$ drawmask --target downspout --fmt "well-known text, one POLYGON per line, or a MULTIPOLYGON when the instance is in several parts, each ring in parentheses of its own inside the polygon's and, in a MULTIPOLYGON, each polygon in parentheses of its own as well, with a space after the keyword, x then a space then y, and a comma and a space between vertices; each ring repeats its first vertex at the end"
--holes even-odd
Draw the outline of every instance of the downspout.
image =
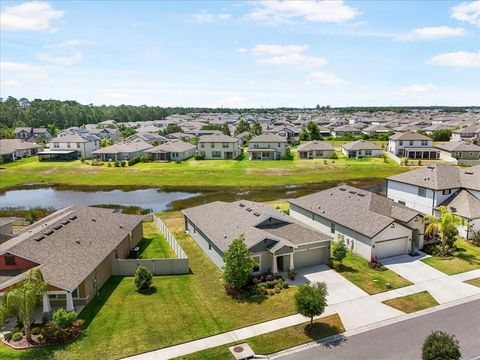
POLYGON ((432 215, 434 215, 435 201, 435 197, 436 193, 433 189, 432 192, 433 190, 433 196, 432 211, 432 215))

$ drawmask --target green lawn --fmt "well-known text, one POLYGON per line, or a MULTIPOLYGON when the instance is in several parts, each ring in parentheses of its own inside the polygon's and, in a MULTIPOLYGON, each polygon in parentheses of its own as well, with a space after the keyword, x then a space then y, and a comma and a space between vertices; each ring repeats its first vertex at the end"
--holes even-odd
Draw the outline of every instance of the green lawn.
POLYGON ((139 163, 131 167, 120 167, 94 166, 82 164, 78 161, 66 162, 39 162, 36 157, 29 158, 6 164, 0 165, 0 189, 11 188, 17 185, 37 183, 47 185, 119 186, 145 186, 198 187, 227 186, 231 187, 244 186, 278 186, 296 184, 312 184, 324 181, 343 181, 370 178, 382 178, 408 170, 408 167, 401 167, 392 161, 385 163, 383 158, 360 159, 314 160, 298 160, 294 152, 294 160, 263 161, 237 160, 209 160, 199 161, 190 159, 179 164, 175 163, 139 163))
POLYGON ((465 283, 475 286, 480 287, 480 277, 479 277, 477 278, 476 278, 465 281, 465 283))
POLYGON ((307 323, 275 331, 237 342, 194 353, 189 355, 177 358, 177 360, 223 360, 234 359, 227 347, 237 344, 247 342, 256 354, 265 355, 271 354, 286 349, 343 332, 344 328, 339 316, 336 314, 316 320, 312 325, 307 323))
POLYGON ((335 268, 337 272, 369 294, 375 294, 410 285, 413 284, 391 270, 379 271, 369 268, 368 261, 357 255, 349 251, 346 258, 343 260, 343 264, 341 265, 336 264, 335 268), (385 285, 388 283, 391 285, 389 288, 385 285))
POLYGON ((174 258, 176 257, 174 252, 165 238, 159 231, 153 221, 142 224, 143 226, 144 238, 139 242, 140 252, 141 258, 145 259, 166 258, 174 258))
POLYGON ((406 313, 410 313, 433 307, 439 303, 432 297, 428 291, 424 291, 418 293, 396 298, 383 301, 383 303, 406 313))
POLYGON ((452 257, 444 258, 434 256, 421 260, 425 263, 449 275, 475 270, 480 268, 480 247, 475 246, 464 239, 460 239, 455 243, 458 249, 452 257))
POLYGON ((203 252, 193 240, 183 232, 183 222, 180 212, 162 214, 167 224, 189 257, 192 274, 171 276, 154 277, 153 284, 156 290, 147 296, 136 292, 132 277, 112 277, 102 289, 100 299, 92 301, 81 314, 81 318, 86 320, 84 337, 74 343, 61 347, 28 351, 14 351, 0 344, 0 359, 80 359, 116 359, 142 352, 153 350, 231 330, 295 313, 293 298, 295 288, 285 289, 279 294, 266 298, 259 296, 243 302, 234 301, 224 293, 220 271, 203 252))

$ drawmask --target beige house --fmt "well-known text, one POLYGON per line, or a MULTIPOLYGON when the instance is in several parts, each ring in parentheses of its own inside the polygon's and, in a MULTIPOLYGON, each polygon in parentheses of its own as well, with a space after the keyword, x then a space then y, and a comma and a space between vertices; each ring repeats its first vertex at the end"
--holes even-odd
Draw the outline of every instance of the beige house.
POLYGON ((334 148, 330 145, 324 142, 315 140, 316 141, 311 141, 307 143, 300 145, 297 149, 300 159, 328 158, 332 157, 335 152, 334 148))
POLYGON ((235 137, 230 136, 222 134, 218 134, 216 135, 207 135, 201 136, 198 140, 197 146, 198 154, 202 156, 207 160, 230 159, 234 159, 241 155, 241 140, 235 137))
POLYGON ((253 137, 248 143, 249 160, 278 160, 286 155, 287 142, 287 138, 276 135, 270 134, 264 134, 253 137))

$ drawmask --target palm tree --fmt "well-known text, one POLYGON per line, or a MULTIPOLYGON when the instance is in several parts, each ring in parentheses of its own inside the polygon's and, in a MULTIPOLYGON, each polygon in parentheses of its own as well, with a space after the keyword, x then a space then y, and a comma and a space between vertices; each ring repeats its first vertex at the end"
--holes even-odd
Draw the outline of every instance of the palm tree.
POLYGON ((440 218, 433 215, 426 215, 425 219, 430 222, 426 229, 426 233, 431 234, 434 240, 436 236, 438 236, 441 244, 441 249, 442 255, 445 255, 446 253, 448 241, 452 238, 457 231, 457 226, 464 225, 466 221, 461 217, 455 214, 448 210, 444 205, 439 208, 440 214, 440 218))
POLYGON ((6 313, 15 315, 22 321, 24 328, 26 340, 31 343, 31 319, 39 301, 47 289, 47 283, 44 281, 42 272, 38 269, 34 268, 27 272, 24 279, 17 286, 6 293, 3 306, 6 313))

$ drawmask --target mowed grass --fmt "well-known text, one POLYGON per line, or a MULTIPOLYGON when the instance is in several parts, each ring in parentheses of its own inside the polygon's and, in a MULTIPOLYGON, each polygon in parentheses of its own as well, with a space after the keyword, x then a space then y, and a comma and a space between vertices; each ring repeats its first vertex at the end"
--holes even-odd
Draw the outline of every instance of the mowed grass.
POLYGON ((422 310, 433 307, 438 305, 438 302, 432 297, 428 291, 424 291, 418 293, 396 298, 383 301, 383 303, 394 308, 406 313, 410 313, 422 310))
POLYGON ((452 257, 445 258, 433 256, 422 260, 425 263, 448 275, 452 275, 473 270, 480 269, 480 247, 475 246, 464 239, 460 239, 456 241, 457 250, 452 257))
POLYGON ((382 178, 403 172, 410 169, 398 165, 392 161, 385 163, 384 158, 321 160, 298 160, 296 154, 293 160, 262 161, 238 160, 209 160, 199 161, 190 159, 179 164, 175 163, 139 163, 131 167, 120 167, 94 166, 82 164, 78 161, 66 162, 39 162, 37 157, 29 158, 6 164, 0 165, 0 189, 11 188, 18 185, 25 184, 40 183, 46 185, 118 186, 168 186, 172 187, 251 186, 278 186, 294 184, 312 184, 324 181, 342 181, 369 178, 382 178))
POLYGON ((373 270, 368 265, 368 261, 357 255, 349 251, 342 265, 335 264, 335 270, 354 284, 366 292, 371 295, 399 288, 406 286, 413 284, 389 269, 382 271, 373 270), (390 287, 386 286, 390 283, 390 287))
POLYGON ((133 277, 112 277, 101 290, 101 299, 93 300, 79 316, 85 320, 85 335, 77 341, 66 346, 27 351, 15 351, 0 344, 0 359, 76 359, 80 360, 93 359, 116 359, 181 343, 289 315, 295 313, 293 295, 296 290, 292 288, 284 290, 279 294, 266 298, 259 296, 243 302, 234 301, 224 293, 220 271, 189 236, 183 232, 183 220, 180 212, 163 214, 165 221, 190 259, 191 274, 183 275, 154 277, 153 284, 155 291, 148 295, 139 294, 135 289, 133 277))
POLYGON ((465 283, 475 286, 480 287, 480 277, 476 278, 475 278, 465 281, 465 283))
POLYGON ((140 241, 138 245, 140 249, 140 254, 141 258, 145 259, 166 258, 174 258, 176 257, 174 252, 165 238, 159 231, 153 221, 149 222, 144 222, 143 227, 144 238, 140 241))
POLYGON ((340 317, 336 314, 315 320, 312 325, 308 323, 282 329, 234 343, 229 344, 194 353, 189 355, 177 358, 177 360, 222 360, 235 359, 227 348, 234 345, 247 342, 256 354, 265 355, 271 354, 286 349, 337 334, 345 331, 340 317))

